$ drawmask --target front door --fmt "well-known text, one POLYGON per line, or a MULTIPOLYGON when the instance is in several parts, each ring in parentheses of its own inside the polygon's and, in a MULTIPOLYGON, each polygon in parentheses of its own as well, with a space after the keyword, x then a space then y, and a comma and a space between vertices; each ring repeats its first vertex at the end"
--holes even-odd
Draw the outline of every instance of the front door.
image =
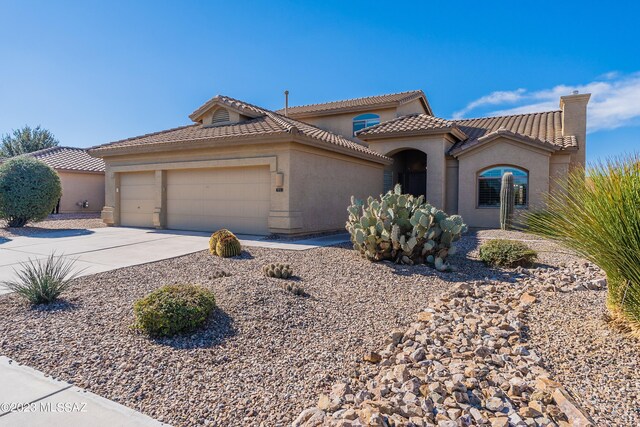
POLYGON ((398 177, 404 193, 411 194, 415 196, 426 195, 426 171, 406 171, 398 174, 400 175, 398 177))

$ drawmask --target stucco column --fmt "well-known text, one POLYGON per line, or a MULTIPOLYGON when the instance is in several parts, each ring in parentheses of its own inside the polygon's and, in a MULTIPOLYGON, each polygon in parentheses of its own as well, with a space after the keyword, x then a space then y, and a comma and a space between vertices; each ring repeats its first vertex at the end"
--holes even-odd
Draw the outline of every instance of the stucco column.
POLYGON ((153 224, 158 230, 166 227, 166 174, 166 170, 155 170, 155 206, 153 214, 153 224))
POLYGON ((432 205, 439 209, 445 209, 446 168, 446 164, 443 153, 440 149, 438 152, 430 148, 427 152, 427 173, 426 200, 432 205))
POLYGON ((101 212, 101 217, 104 223, 108 226, 115 226, 119 225, 119 185, 120 178, 119 173, 112 172, 107 166, 105 173, 105 205, 101 212))

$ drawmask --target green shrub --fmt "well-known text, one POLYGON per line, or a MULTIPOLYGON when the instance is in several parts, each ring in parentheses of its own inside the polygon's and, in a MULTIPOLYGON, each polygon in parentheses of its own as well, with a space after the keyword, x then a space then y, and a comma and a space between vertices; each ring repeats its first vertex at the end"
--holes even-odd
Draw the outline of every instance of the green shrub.
POLYGON ((278 278, 287 279, 293 275, 293 271, 289 264, 274 263, 272 264, 267 264, 263 266, 262 270, 266 277, 278 278))
POLYGON ((194 285, 167 285, 156 290, 134 303, 134 310, 135 320, 134 327, 154 337, 172 336, 193 331, 201 327, 215 308, 215 299, 212 292, 200 286, 194 285))
POLYGON ((223 257, 233 257, 241 254, 241 244, 235 235, 230 231, 226 229, 222 229, 213 233, 209 242, 209 249, 211 254, 223 257))
POLYGON ((0 166, 0 218, 7 220, 9 227, 22 227, 29 221, 40 221, 44 219, 52 212, 61 196, 61 187, 60 180, 56 172, 49 166, 37 160, 27 157, 18 157, 7 161, 0 166))
POLYGON ((479 250, 480 260, 491 266, 506 267, 511 268, 520 266, 525 267, 532 266, 537 258, 537 253, 522 242, 502 239, 493 239, 482 244, 479 250))
POLYGON ((623 321, 640 333, 640 154, 605 161, 588 169, 585 181, 585 170, 575 170, 562 185, 562 190, 548 195, 545 209, 524 214, 524 220, 530 231, 541 236, 551 238, 572 249, 604 270, 608 280, 608 294, 607 305, 614 317, 623 321))
POLYGON ((400 185, 396 185, 395 189, 380 197, 380 200, 369 197, 366 204, 352 197, 352 204, 348 208, 349 215, 346 227, 350 234, 354 249, 360 252, 363 256, 372 261, 388 260, 411 265, 424 262, 434 265, 439 271, 451 269, 446 257, 455 253, 456 248, 453 244, 468 229, 460 215, 449 216, 444 212, 424 202, 424 196, 416 197, 402 193, 400 185))
POLYGON ((75 260, 71 260, 60 257, 55 257, 55 254, 51 254, 46 260, 30 260, 21 264, 21 270, 15 270, 17 275, 16 279, 2 282, 2 285, 26 299, 33 304, 44 304, 53 302, 59 297, 61 293, 67 290, 71 284, 72 280, 76 278, 81 272, 81 270, 74 271, 75 260))

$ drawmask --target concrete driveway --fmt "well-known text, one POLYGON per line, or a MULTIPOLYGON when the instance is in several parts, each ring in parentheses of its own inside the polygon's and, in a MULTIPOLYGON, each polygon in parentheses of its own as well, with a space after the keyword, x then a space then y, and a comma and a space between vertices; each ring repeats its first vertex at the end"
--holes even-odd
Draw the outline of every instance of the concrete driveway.
MULTIPOLYGON (((10 239, 0 239, 0 281, 15 277, 14 269, 29 259, 38 260, 47 258, 51 253, 77 259, 76 267, 83 270, 81 275, 88 275, 124 267, 163 260, 207 249, 210 233, 113 227, 82 230, 54 230, 31 236, 23 236, 10 239)), ((348 240, 348 235, 340 234, 307 239, 296 240, 268 241, 261 236, 239 235, 242 246, 254 246, 293 250, 305 250, 317 247, 330 245, 348 240)), ((0 285, 0 295, 8 290, 0 285)))

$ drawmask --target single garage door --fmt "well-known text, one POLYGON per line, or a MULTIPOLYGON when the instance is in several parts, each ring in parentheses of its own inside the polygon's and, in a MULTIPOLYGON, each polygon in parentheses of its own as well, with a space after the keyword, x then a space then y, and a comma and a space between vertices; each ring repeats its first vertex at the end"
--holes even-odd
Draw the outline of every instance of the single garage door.
POLYGON ((167 172, 167 228, 173 229, 194 230, 211 232, 225 227, 235 233, 268 235, 268 217, 270 209, 270 178, 269 167, 264 167, 248 167, 180 170, 171 170, 167 172))
POLYGON ((134 173, 122 173, 120 177, 120 222, 122 226, 145 227, 153 227, 153 212, 155 208, 155 172, 138 172, 134 173))

